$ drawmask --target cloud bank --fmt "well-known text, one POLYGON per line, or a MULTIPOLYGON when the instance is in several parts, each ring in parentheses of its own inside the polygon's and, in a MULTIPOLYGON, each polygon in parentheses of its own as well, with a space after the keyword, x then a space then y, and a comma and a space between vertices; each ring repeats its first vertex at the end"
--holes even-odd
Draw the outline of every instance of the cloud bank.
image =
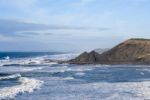
POLYGON ((42 31, 49 30, 95 30, 102 31, 109 30, 109 28, 104 28, 94 27, 96 28, 92 27, 76 27, 66 26, 52 25, 40 24, 34 23, 20 22, 22 21, 12 20, 0 19, 0 34, 6 36, 19 36, 23 35, 21 36, 26 35, 36 35, 40 32, 32 32, 35 31, 40 31, 44 30, 42 31))

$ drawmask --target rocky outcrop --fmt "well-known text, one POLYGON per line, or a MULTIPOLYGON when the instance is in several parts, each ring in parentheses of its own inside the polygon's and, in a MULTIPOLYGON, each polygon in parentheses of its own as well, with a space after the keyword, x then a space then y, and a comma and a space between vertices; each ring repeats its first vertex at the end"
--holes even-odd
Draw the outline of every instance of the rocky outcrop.
POLYGON ((123 42, 111 49, 101 54, 99 54, 93 51, 89 53, 85 52, 80 55, 74 59, 73 59, 68 62, 72 63, 81 64, 86 64, 84 63, 89 64, 87 63, 93 64, 97 63, 102 64, 150 64, 150 39, 130 39, 128 40, 123 42))
POLYGON ((81 54, 77 57, 76 58, 69 61, 69 62, 73 63, 84 64, 90 63, 94 63, 98 62, 98 57, 101 55, 97 53, 98 52, 92 51, 89 53, 85 52, 81 54))

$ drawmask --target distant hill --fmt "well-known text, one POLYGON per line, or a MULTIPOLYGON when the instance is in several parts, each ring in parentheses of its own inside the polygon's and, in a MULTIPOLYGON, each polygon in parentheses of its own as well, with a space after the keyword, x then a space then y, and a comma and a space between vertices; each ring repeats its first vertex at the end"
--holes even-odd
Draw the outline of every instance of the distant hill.
POLYGON ((130 39, 123 42, 119 44, 113 48, 109 50, 104 52, 101 54, 97 53, 97 51, 95 50, 91 52, 88 53, 86 52, 83 53, 74 59, 73 59, 69 61, 70 63, 83 64, 90 64, 88 63, 93 64, 150 64, 150 39, 142 39, 136 38, 138 39, 130 39))

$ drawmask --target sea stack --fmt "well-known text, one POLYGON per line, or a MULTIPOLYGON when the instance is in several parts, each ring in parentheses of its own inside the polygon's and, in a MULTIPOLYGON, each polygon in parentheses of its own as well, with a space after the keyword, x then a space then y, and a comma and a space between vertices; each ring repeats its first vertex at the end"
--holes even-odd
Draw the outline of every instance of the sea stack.
POLYGON ((96 53, 98 52, 93 51, 89 53, 85 52, 80 55, 74 59, 70 60, 69 63, 80 64, 150 64, 150 39, 141 39, 137 38, 139 39, 130 39, 123 42, 111 49, 101 54, 96 53))

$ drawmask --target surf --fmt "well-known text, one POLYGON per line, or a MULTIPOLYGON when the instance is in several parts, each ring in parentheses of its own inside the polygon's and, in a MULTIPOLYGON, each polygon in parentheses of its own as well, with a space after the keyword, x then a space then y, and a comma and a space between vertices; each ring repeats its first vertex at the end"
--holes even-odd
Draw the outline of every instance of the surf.
POLYGON ((0 80, 4 80, 15 79, 20 78, 22 76, 19 74, 14 74, 12 75, 1 76, 0 79, 0 80))
MULTIPOLYGON (((22 83, 20 85, 16 85, 11 87, 5 87, 0 89, 0 100, 7 99, 11 99, 17 96, 17 94, 27 93, 31 93, 36 89, 40 89, 40 88, 43 83, 43 81, 37 80, 32 78, 20 77, 20 75, 17 75, 13 76, 9 76, 9 79, 11 77, 15 77, 19 76, 20 78, 19 77, 18 82, 22 83)), ((6 80, 6 77, 5 78, 6 80)))

